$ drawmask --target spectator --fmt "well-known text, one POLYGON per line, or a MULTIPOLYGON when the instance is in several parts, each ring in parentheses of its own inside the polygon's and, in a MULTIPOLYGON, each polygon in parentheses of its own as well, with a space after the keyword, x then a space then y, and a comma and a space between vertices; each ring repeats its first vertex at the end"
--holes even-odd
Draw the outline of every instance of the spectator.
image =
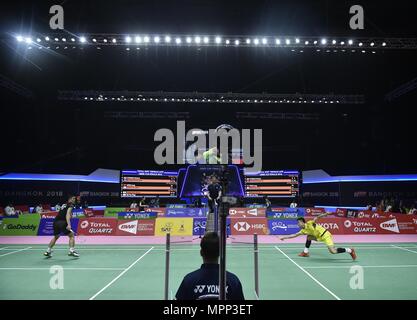
POLYGON ((5 208, 4 210, 5 214, 5 216, 14 216, 18 214, 19 212, 15 210, 15 209, 12 203, 9 203, 5 208))
POLYGON ((149 206, 147 205, 146 204, 146 197, 144 197, 140 200, 139 205, 139 211, 144 211, 145 208, 149 206))
POLYGON ((42 214, 41 213, 43 212, 43 208, 41 204, 38 204, 34 209, 34 213, 42 214))
POLYGON ((88 202, 85 200, 82 206, 83 209, 87 209, 89 205, 88 206, 88 202))
POLYGON ((413 215, 417 215, 417 208, 416 208, 417 206, 415 202, 411 207, 408 213, 408 214, 413 215))
POLYGON ((159 208, 160 204, 159 201, 159 197, 158 195, 150 201, 150 207, 157 208, 159 208))
POLYGON ((290 208, 297 208, 298 205, 295 201, 294 199, 290 205, 290 208))
MULTIPOLYGON (((204 236, 200 244, 201 249, 200 254, 203 260, 203 263, 200 269, 190 273, 185 276, 176 294, 176 300, 190 300, 211 299, 218 298, 219 285, 219 266, 218 262, 219 256, 219 238, 216 232, 207 232, 204 236), (214 290, 211 288, 217 288, 214 290)), ((227 300, 244 300, 244 297, 241 283, 237 276, 227 271, 226 282, 226 296, 227 300)))
POLYGON ((267 211, 270 211, 271 207, 271 202, 266 194, 264 197, 265 204, 267 211))
POLYGON ((54 210, 56 211, 60 211, 61 209, 61 205, 60 204, 56 204, 54 210))
POLYGON ((373 207, 371 204, 369 204, 366 206, 366 210, 368 211, 372 211, 373 207))
POLYGON ((203 207, 202 206, 202 202, 200 197, 197 197, 194 201, 194 207, 199 208, 203 207))
POLYGON ((136 201, 133 201, 130 205, 130 209, 137 209, 138 207, 138 205, 136 201))

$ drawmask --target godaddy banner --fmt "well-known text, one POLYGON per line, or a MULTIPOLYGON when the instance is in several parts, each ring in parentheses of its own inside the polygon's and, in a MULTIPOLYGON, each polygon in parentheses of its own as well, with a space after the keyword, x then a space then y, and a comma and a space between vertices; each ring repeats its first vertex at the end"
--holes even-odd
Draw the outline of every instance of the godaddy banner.
POLYGON ((126 208, 122 207, 109 207, 104 210, 104 216, 107 217, 117 217, 119 212, 127 211, 126 210, 126 208))
POLYGON ((166 216, 169 217, 205 217, 207 214, 207 208, 166 208, 166 216))
POLYGON ((40 219, 39 215, 35 214, 28 214, 26 215, 22 215, 17 218, 4 218, 2 224, 0 228, 0 235, 37 235, 40 219))
POLYGON ((157 213, 155 212, 119 212, 118 215, 118 219, 154 219, 157 217, 157 213))
POLYGON ((305 213, 304 209, 302 208, 274 208, 275 210, 270 212, 266 212, 268 213, 266 214, 268 219, 296 219, 299 217, 304 217, 305 213), (280 210, 276 210, 277 209, 282 209, 280 210))

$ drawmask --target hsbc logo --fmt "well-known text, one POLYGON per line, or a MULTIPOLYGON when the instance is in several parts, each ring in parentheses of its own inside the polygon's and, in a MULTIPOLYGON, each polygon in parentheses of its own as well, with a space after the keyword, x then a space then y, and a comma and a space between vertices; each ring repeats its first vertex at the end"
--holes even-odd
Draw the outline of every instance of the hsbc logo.
POLYGON ((390 231, 396 233, 400 233, 399 230, 398 226, 397 221, 396 219, 391 219, 391 220, 384 222, 381 223, 380 226, 382 229, 390 231))
POLYGON ((134 220, 134 221, 124 223, 119 225, 118 228, 121 231, 127 232, 133 234, 137 235, 138 220, 134 220))
POLYGON ((245 221, 243 222, 236 222, 233 227, 234 227, 235 230, 238 231, 244 232, 250 229, 250 225, 246 222, 245 221))

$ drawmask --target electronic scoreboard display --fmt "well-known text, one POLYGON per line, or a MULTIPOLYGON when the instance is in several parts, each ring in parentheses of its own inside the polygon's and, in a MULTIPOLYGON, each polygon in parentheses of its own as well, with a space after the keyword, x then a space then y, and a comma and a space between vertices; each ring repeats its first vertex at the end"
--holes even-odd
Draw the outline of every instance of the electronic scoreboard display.
POLYGON ((244 172, 245 190, 245 197, 262 197, 266 196, 271 197, 297 197, 299 193, 299 171, 261 171, 256 173, 244 172))
POLYGON ((178 172, 174 171, 163 171, 141 170, 123 170, 121 173, 121 197, 126 198, 157 197, 155 196, 164 197, 177 197, 177 184, 178 172))

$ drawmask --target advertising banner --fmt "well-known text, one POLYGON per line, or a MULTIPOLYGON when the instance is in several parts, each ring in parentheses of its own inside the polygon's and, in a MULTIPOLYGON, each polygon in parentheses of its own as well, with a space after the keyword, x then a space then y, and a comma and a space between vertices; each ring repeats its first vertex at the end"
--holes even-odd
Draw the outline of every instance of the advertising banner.
POLYGON ((232 216, 230 225, 231 229, 231 235, 251 235, 255 234, 263 235, 268 234, 268 224, 266 218, 233 218, 232 216))
POLYGON ((168 217, 206 217, 207 213, 207 208, 166 208, 166 211, 165 216, 168 217))
POLYGON ((308 216, 316 216, 326 212, 327 211, 323 208, 305 208, 305 215, 308 216))
POLYGON ((117 218, 117 214, 120 212, 122 212, 126 211, 126 208, 122 207, 106 207, 104 211, 104 216, 107 217, 112 217, 116 216, 117 218))
MULTIPOLYGON (((304 215, 305 211, 303 209, 299 208, 279 208, 281 210, 267 212, 266 214, 268 219, 296 219, 299 217, 304 217, 304 215)), ((273 208, 273 209, 277 209, 278 208, 273 208)))
MULTIPOLYGON (((198 236, 204 236, 206 228, 206 222, 207 218, 194 218, 193 221, 193 235, 198 236)), ((231 235, 230 220, 230 218, 226 218, 226 223, 227 235, 231 235)))
POLYGON ((340 217, 346 217, 347 213, 347 209, 343 208, 337 208, 335 214, 335 216, 340 217))
POLYGON ((155 228, 155 236, 165 236, 168 232, 173 236, 192 236, 193 232, 193 218, 157 218, 155 228))
POLYGON ((92 235, 90 236, 98 235, 102 236, 111 235, 115 235, 117 227, 118 220, 113 218, 99 218, 93 217, 95 218, 81 218, 79 221, 78 230, 78 234, 83 235, 92 235))
POLYGON ((52 219, 56 217, 58 213, 57 211, 47 211, 49 212, 44 212, 40 214, 40 218, 43 219, 52 219))
POLYGON ((297 221, 293 219, 268 219, 268 227, 271 235, 287 235, 297 233, 300 229, 298 226, 297 221))
POLYGON ((266 208, 248 208, 242 207, 244 208, 230 208, 229 211, 229 215, 232 217, 240 218, 253 217, 260 217, 264 218, 266 215, 266 208))
POLYGON ((121 236, 153 236, 155 232, 155 219, 146 219, 144 220, 119 220, 117 228, 116 235, 121 236))
POLYGON ((28 214, 24 215, 21 215, 17 218, 3 218, 2 224, 0 228, 0 235, 4 236, 13 235, 30 235, 34 236, 37 235, 38 228, 39 226, 40 218, 38 214, 28 214))
MULTIPOLYGON (((345 234, 344 221, 346 221, 346 219, 340 218, 330 218, 324 217, 326 218, 320 218, 316 223, 320 225, 326 229, 332 234, 336 235, 341 234, 345 234)), ((312 219, 308 219, 306 220, 310 220, 312 219)))
POLYGON ((118 215, 118 219, 154 219, 157 217, 157 213, 155 212, 119 212, 118 215))
POLYGON ((348 219, 344 221, 345 234, 416 234, 416 221, 411 217, 405 217, 403 218, 388 218, 372 219, 366 218, 348 219))
MULTIPOLYGON (((53 226, 54 218, 43 218, 39 220, 41 221, 40 222, 37 235, 40 236, 50 236, 54 234, 53 226)), ((71 229, 76 232, 78 227, 79 219, 77 218, 73 218, 75 219, 71 219, 71 229)))
POLYGON ((145 212, 156 212, 158 217, 160 217, 165 216, 166 210, 166 208, 165 207, 161 208, 162 207, 158 208, 147 208, 146 207, 145 212))

